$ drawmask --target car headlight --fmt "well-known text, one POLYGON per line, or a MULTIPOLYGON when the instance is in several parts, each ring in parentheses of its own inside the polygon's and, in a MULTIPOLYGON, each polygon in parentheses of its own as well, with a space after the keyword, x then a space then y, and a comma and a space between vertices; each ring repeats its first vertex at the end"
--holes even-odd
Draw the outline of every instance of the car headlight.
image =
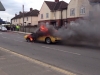
POLYGON ((28 36, 29 35, 25 35, 24 38, 26 39, 28 36))

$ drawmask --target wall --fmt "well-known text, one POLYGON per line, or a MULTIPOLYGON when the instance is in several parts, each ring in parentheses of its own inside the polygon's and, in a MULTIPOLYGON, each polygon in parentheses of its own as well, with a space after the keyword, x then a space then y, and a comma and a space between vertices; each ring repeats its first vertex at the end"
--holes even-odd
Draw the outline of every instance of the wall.
POLYGON ((12 21, 12 25, 13 24, 15 25, 20 24, 20 19, 13 19, 12 21), (16 20, 17 20, 17 21, 16 22, 16 20))
POLYGON ((32 25, 38 25, 38 17, 32 17, 32 25))
POLYGON ((79 0, 78 3, 78 11, 79 9, 78 16, 80 17, 84 17, 89 15, 90 8, 90 4, 88 0, 79 0), (81 7, 85 7, 85 14, 80 14, 80 11, 81 7))
MULTIPOLYGON (((52 12, 51 17, 52 20, 59 19, 61 19, 61 11, 57 11, 55 12, 52 12), (54 13, 55 13, 55 17, 54 14, 54 13)), ((62 11, 62 19, 66 19, 67 15, 66 12, 67 14, 66 10, 68 9, 62 11)))
POLYGON ((67 9, 65 10, 63 10, 62 14, 62 18, 65 19, 67 19, 67 9))
POLYGON ((24 23, 25 21, 27 26, 30 22, 31 24, 31 17, 29 15, 29 17, 25 17, 24 19, 24 23), (26 19, 28 18, 28 20, 26 19))
POLYGON ((78 14, 76 13, 80 12, 78 10, 78 0, 71 0, 69 3, 67 11, 67 18, 71 18, 78 17, 78 14), (75 16, 70 16, 70 9, 73 9, 71 8, 75 8, 75 16))
POLYGON ((67 14, 67 18, 71 18, 84 17, 89 15, 89 13, 90 5, 88 0, 71 0, 68 6, 67 14), (70 10, 71 8, 75 8, 75 16, 70 16, 70 10), (85 7, 85 14, 81 14, 80 11, 81 7, 85 7))
MULTIPOLYGON (((24 17, 24 22, 26 22, 25 26, 26 24, 27 26, 30 22, 31 24, 32 25, 37 25, 38 23, 38 17, 33 17, 29 16, 27 21, 27 17, 24 17)), ((18 24, 20 24, 18 25, 23 24, 23 18, 19 18, 19 20, 18 18, 16 23, 16 18, 14 22, 14 20, 12 20, 12 24, 17 25, 18 24)))
POLYGON ((40 12, 38 16, 38 21, 45 20, 50 20, 51 19, 50 15, 51 17, 51 11, 45 2, 44 2, 41 8, 40 12), (46 18, 46 13, 49 13, 49 18, 46 18), (43 19, 41 19, 41 14, 43 14, 43 19))

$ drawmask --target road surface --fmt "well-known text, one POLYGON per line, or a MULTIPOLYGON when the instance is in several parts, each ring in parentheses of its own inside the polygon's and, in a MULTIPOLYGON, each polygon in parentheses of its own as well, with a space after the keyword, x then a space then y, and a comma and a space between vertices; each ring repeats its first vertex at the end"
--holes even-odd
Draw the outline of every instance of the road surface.
POLYGON ((59 45, 55 44, 49 45, 42 43, 29 43, 25 41, 23 37, 24 35, 25 34, 20 34, 12 32, 1 32, 0 35, 0 47, 5 48, 19 54, 29 57, 33 59, 38 60, 42 62, 53 66, 67 71, 73 73, 77 75, 100 75, 100 48, 89 47, 77 46, 71 46, 59 45))

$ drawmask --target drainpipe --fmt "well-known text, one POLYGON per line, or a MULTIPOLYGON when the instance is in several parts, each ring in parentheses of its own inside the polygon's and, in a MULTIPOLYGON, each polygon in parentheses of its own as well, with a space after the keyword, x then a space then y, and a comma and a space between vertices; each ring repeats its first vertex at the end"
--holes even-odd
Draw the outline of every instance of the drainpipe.
POLYGON ((66 24, 67 22, 67 7, 66 9, 66 24))
POLYGON ((55 22, 56 20, 56 12, 55 8, 58 2, 56 2, 55 7, 54 5, 53 11, 55 15, 55 22))
POLYGON ((61 4, 59 8, 61 9, 61 21, 60 25, 61 23, 61 27, 63 23, 61 22, 63 21, 62 14, 63 9, 61 8, 62 4, 62 1, 61 4))
POLYGON ((62 26, 62 12, 63 10, 61 8, 61 17, 60 26, 62 26))

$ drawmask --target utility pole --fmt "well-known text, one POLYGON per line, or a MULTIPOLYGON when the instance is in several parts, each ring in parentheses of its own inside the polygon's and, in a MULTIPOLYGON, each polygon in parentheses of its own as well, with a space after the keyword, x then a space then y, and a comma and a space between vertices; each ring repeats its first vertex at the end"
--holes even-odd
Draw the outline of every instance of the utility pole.
POLYGON ((24 31, 24 5, 22 6, 23 14, 23 33, 24 31))

